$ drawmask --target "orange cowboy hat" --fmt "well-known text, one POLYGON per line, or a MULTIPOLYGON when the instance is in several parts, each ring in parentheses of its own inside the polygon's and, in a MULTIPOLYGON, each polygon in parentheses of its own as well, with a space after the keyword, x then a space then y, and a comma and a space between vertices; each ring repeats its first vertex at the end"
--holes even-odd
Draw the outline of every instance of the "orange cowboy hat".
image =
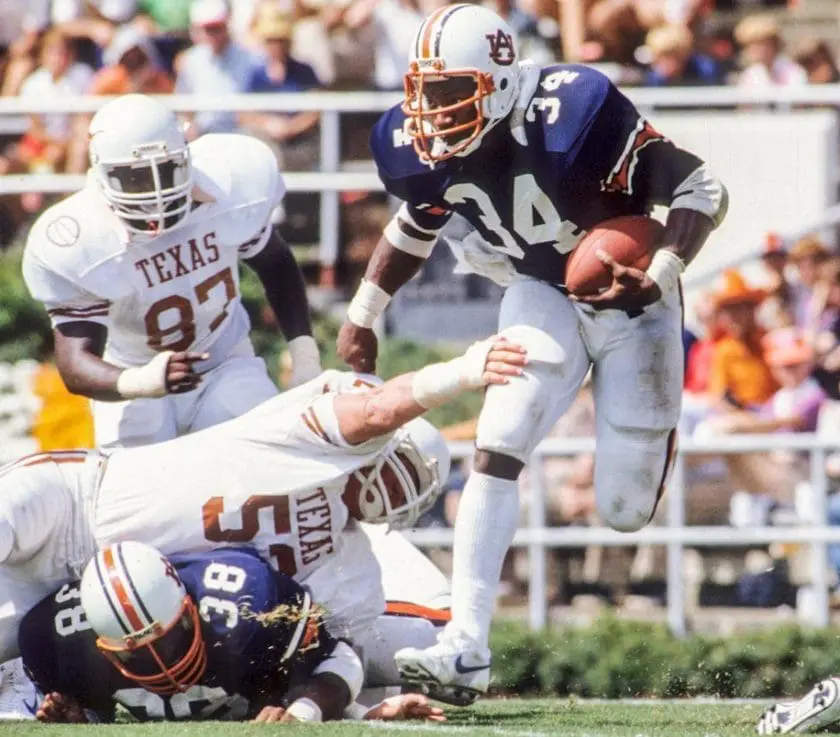
POLYGON ((727 270, 724 274, 724 287, 714 295, 714 303, 716 308, 739 304, 751 304, 758 305, 767 296, 763 290, 749 287, 739 272, 734 270, 727 270))
POLYGON ((770 367, 782 367, 808 363, 813 360, 814 354, 813 349, 799 328, 781 328, 772 331, 765 336, 762 341, 762 347, 765 360, 770 367))

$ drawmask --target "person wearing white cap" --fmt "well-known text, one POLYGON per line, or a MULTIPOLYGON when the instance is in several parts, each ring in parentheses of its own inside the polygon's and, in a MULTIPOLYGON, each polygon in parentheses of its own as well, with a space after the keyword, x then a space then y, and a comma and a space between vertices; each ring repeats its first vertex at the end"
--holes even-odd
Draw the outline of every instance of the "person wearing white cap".
MULTIPOLYGON (((215 96, 243 92, 257 60, 250 52, 236 43, 232 38, 229 31, 230 11, 225 0, 195 0, 190 9, 191 30, 196 44, 182 53, 176 63, 177 72, 176 91, 180 93, 215 96)), ((196 114, 193 122, 200 133, 233 132, 237 127, 236 115, 230 112, 205 112, 196 114)))

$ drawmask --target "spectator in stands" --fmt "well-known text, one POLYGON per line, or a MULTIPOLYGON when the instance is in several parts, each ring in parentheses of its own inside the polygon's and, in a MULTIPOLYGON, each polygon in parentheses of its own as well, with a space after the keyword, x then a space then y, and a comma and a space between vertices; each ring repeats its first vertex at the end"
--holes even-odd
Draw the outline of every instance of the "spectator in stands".
MULTIPOLYGON (((253 29, 263 44, 264 61, 253 69, 245 88, 246 92, 265 93, 302 92, 319 88, 320 84, 312 67, 296 60, 290 55, 293 27, 291 18, 282 9, 267 5, 260 9, 253 29)), ((316 110, 292 113, 266 112, 250 112, 239 115, 240 123, 254 133, 275 144, 282 167, 291 170, 310 169, 318 163, 319 147, 317 132, 319 114, 316 110)))
MULTIPOLYGON (((93 72, 90 67, 76 62, 70 39, 61 30, 53 29, 45 36, 41 51, 41 66, 24 81, 20 94, 21 98, 27 100, 51 100, 83 94, 90 82, 93 72)), ((0 174, 12 171, 45 172, 62 171, 71 135, 71 117, 65 114, 31 115, 29 129, 19 143, 7 150, 4 157, 0 158, 0 174)))
POLYGON ((797 280, 793 287, 793 296, 792 305, 795 325, 810 330, 816 329, 822 309, 820 296, 815 294, 822 268, 829 258, 829 251, 818 237, 809 235, 796 242, 790 250, 789 261, 793 265, 797 280))
MULTIPOLYGON (((232 39, 228 28, 229 10, 224 0, 194 0, 190 10, 191 27, 196 45, 181 53, 176 61, 176 91, 180 93, 216 96, 243 92, 249 81, 257 59, 232 39)), ((200 112, 192 118, 195 135, 213 132, 231 132, 237 130, 237 116, 232 112, 200 112)))
POLYGON ((693 35, 689 27, 678 25, 663 25, 652 30, 647 34, 646 45, 651 55, 651 65, 644 78, 644 85, 653 87, 668 86, 690 86, 723 84, 722 70, 712 58, 695 52, 693 35))
POLYGON ((756 309, 765 296, 763 291, 748 287, 743 278, 737 271, 727 271, 724 275, 724 288, 714 296, 721 334, 713 353, 708 392, 717 409, 723 412, 754 408, 767 402, 778 387, 764 356, 761 343, 763 334, 756 321, 756 309))
POLYGON ((762 255, 762 262, 767 274, 767 282, 764 288, 766 297, 759 310, 759 323, 766 329, 773 329, 792 326, 794 322, 794 303, 795 285, 789 280, 788 273, 789 259, 782 240, 775 234, 768 234, 765 249, 762 255))
POLYGON ((804 69, 783 53, 784 45, 777 21, 771 15, 749 15, 736 26, 735 34, 737 42, 741 46, 748 65, 739 77, 738 84, 743 86, 800 85, 807 83, 807 75, 804 69))
POLYGON ((840 72, 833 52, 826 41, 821 39, 807 39, 798 46, 793 58, 795 62, 805 69, 809 84, 834 84, 840 82, 840 72))
MULTIPOLYGON (((118 95, 132 93, 155 94, 168 94, 174 90, 174 82, 164 69, 156 48, 145 32, 135 25, 126 25, 118 31, 104 53, 105 66, 96 73, 88 91, 91 95, 118 95)), ((73 124, 74 131, 68 154, 67 171, 75 173, 85 172, 87 166, 87 131, 92 115, 78 115, 73 124)))
POLYGON ((737 79, 738 65, 737 53, 733 26, 712 16, 706 19, 696 28, 695 47, 699 53, 704 54, 714 60, 722 72, 726 84, 731 83, 737 79))
POLYGON ((190 26, 190 6, 194 0, 139 0, 139 10, 150 18, 162 33, 177 33, 186 34, 190 26))
POLYGON ((26 78, 37 68, 41 45, 46 30, 45 26, 39 24, 33 19, 27 19, 27 23, 22 32, 9 46, 7 52, 8 57, 3 72, 2 88, 0 86, 0 96, 17 96, 26 78))

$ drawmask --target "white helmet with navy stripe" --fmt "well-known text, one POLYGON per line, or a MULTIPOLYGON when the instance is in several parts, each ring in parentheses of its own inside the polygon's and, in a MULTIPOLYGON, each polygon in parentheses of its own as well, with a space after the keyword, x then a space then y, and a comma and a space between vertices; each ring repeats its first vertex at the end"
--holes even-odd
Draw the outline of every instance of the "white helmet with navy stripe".
POLYGON ((407 117, 407 131, 421 160, 430 165, 454 156, 465 156, 478 148, 484 135, 511 112, 517 96, 520 73, 519 56, 514 32, 504 19, 480 5, 463 3, 445 6, 430 14, 418 31, 409 52, 409 69, 405 77, 405 99, 402 108, 407 117), (441 124, 448 117, 452 120, 449 124, 441 124), (444 94, 433 94, 434 87, 444 94))
POLYGON ((87 565, 81 581, 81 601, 86 617, 97 636, 97 646, 123 675, 155 693, 170 694, 186 690, 200 680, 206 667, 206 653, 196 608, 171 562, 156 549, 141 543, 128 541, 105 547, 87 565))

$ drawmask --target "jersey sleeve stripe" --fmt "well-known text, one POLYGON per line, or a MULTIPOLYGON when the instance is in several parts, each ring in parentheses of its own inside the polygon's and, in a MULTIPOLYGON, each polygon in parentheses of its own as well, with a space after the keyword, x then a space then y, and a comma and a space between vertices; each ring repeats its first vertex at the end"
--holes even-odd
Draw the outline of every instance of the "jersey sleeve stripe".
POLYGON ((397 225, 401 232, 411 238, 424 241, 434 241, 436 237, 435 233, 424 232, 415 227, 399 216, 397 218, 397 225))
POLYGON ((252 247, 258 243, 266 232, 267 226, 264 226, 258 233, 255 237, 248 241, 239 245, 237 249, 241 252, 245 252, 252 247))
POLYGON ((85 307, 57 307, 46 310, 50 316, 61 316, 78 317, 83 318, 87 317, 108 315, 110 302, 105 302, 85 307))
POLYGON ((324 430, 313 409, 309 407, 301 416, 304 422, 311 431, 326 442, 330 442, 329 438, 324 430))

